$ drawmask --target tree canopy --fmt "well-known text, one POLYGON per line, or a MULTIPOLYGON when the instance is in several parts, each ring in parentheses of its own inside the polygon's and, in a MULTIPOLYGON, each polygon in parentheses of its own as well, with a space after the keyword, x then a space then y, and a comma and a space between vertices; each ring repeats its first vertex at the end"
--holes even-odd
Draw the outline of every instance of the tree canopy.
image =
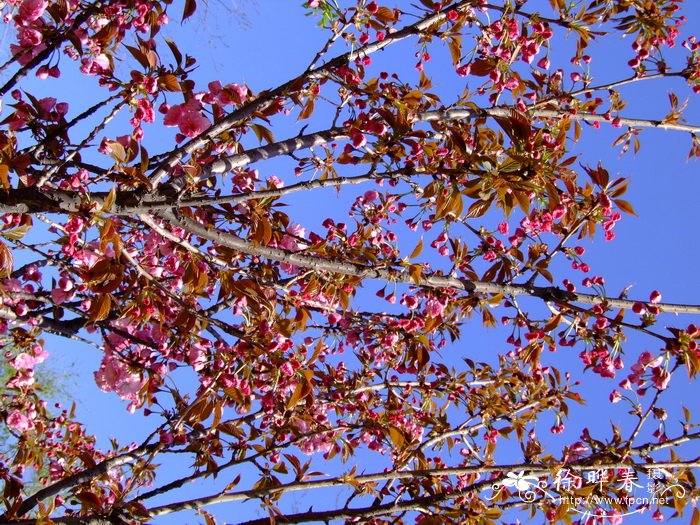
MULTIPOLYGON (((298 8, 313 17, 325 42, 287 81, 256 91, 237 70, 205 79, 187 48, 188 21, 200 7, 195 0, 17 0, 1 3, 10 53, 0 68, 0 338, 4 363, 0 419, 8 444, 0 448, 1 524, 117 525, 164 522, 194 509, 203 523, 454 523, 495 524, 536 516, 545 523, 618 524, 630 517, 700 523, 694 468, 700 467, 695 399, 679 400, 680 392, 692 392, 700 363, 700 305, 665 302, 658 290, 612 290, 587 256, 591 241, 608 242, 614 255, 616 224, 636 211, 625 196, 630 180, 612 173, 600 160, 605 130, 617 132, 612 146, 629 155, 654 146, 653 129, 674 133, 688 144, 690 158, 700 156, 700 128, 682 118, 690 97, 700 92, 700 43, 688 32, 683 0, 476 0, 437 2, 311 0, 298 8), (81 347, 100 354, 95 383, 149 428, 137 443, 101 442, 110 432, 92 426, 68 400, 56 404, 37 379, 56 353, 70 353, 81 347), (601 391, 607 401, 585 406, 591 424, 569 425, 569 414, 601 391), (627 109, 628 100, 661 85, 640 115, 627 109), (490 341, 473 350, 475 329, 491 329, 490 341), (294 506, 295 493, 307 494, 308 511, 294 506)), ((288 35, 272 46, 295 46, 288 35)))

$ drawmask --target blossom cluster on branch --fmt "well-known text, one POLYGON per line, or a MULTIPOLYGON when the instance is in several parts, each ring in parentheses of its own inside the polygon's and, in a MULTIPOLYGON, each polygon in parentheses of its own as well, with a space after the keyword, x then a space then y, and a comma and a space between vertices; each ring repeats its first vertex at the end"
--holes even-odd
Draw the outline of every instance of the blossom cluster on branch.
POLYGON ((699 326, 664 317, 668 313, 700 314, 700 305, 666 303, 655 289, 633 299, 612 293, 586 256, 589 237, 615 243, 616 225, 635 209, 624 197, 630 181, 612 175, 595 157, 573 152, 601 128, 621 129, 614 146, 637 151, 647 127, 690 136, 690 156, 700 156, 700 127, 684 121, 685 104, 671 91, 665 118, 627 114, 625 94, 639 86, 660 83, 690 95, 700 92, 700 42, 686 33, 683 0, 496 0, 391 2, 312 0, 300 8, 316 18, 327 40, 305 68, 283 83, 257 93, 238 78, 202 79, 182 43, 163 36, 171 18, 185 21, 198 10, 196 0, 11 0, 0 3, 11 49, 2 71, 0 139, 0 333, 5 370, 0 413, 12 450, 0 455, 0 524, 135 524, 194 509, 208 525, 217 523, 216 508, 255 500, 266 517, 240 523, 498 523, 519 512, 540 513, 548 523, 616 524, 637 511, 700 522, 696 481, 698 425, 687 407, 680 424, 670 423, 664 403, 676 385, 693 382, 700 367, 699 326), (101 356, 94 382, 151 423, 150 433, 139 442, 99 448, 96 430, 80 422, 80 412, 45 399, 34 368, 78 344, 101 356), (583 404, 587 389, 605 390, 611 405, 626 404, 625 420, 609 429, 568 430, 569 404, 583 404), (599 83, 595 43, 627 38, 627 57, 612 80, 599 83), (501 326, 502 346, 472 351, 465 332, 468 325, 501 326), (306 512, 293 511, 287 493, 337 490, 306 512), (631 479, 652 479, 656 503, 624 498, 631 479), (605 470, 587 486, 556 484, 556 497, 544 489, 547 480, 605 470), (67 73, 83 75, 95 98, 77 96, 62 84, 67 73), (209 493, 183 495, 183 486, 210 479, 209 493), (36 97, 38 82, 56 85, 56 97, 36 97), (66 347, 46 348, 45 334, 63 337, 66 347), (629 337, 646 337, 645 350, 627 344, 629 337))

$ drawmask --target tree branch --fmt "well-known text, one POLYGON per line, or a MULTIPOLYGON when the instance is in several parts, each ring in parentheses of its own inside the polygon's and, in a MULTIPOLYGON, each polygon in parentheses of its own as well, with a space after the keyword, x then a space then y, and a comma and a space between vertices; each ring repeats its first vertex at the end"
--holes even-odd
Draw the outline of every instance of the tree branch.
MULTIPOLYGON (((253 191, 244 193, 220 196, 201 195, 187 196, 179 199, 165 188, 151 194, 141 195, 135 190, 127 190, 117 191, 114 204, 107 212, 114 215, 130 217, 175 208, 209 206, 228 203, 237 204, 256 199, 278 198, 292 193, 339 186, 360 184, 368 181, 394 178, 410 175, 429 175, 427 173, 405 168, 381 173, 371 172, 361 175, 328 179, 319 179, 303 181, 280 188, 253 191)), ((48 213, 71 213, 88 212, 95 209, 101 209, 110 193, 104 191, 85 193, 58 189, 46 192, 33 186, 0 191, 0 214, 13 213, 19 214, 48 213)))
MULTIPOLYGON (((534 286, 526 284, 504 284, 463 279, 432 274, 422 276, 417 284, 405 269, 380 268, 347 262, 330 260, 281 249, 258 245, 229 233, 210 228, 192 219, 176 215, 172 212, 160 212, 159 216, 171 223, 184 229, 199 237, 250 255, 263 257, 277 261, 314 270, 410 285, 418 284, 424 287, 438 289, 452 288, 472 293, 503 294, 512 296, 527 295, 562 304, 577 303, 596 305, 604 302, 611 308, 629 309, 639 301, 623 299, 603 298, 594 294, 572 293, 554 286, 548 287, 534 286)), ((700 314, 700 305, 660 303, 657 306, 666 312, 677 313, 700 314)))
POLYGON ((93 467, 84 470, 78 473, 68 476, 37 492, 23 501, 17 513, 18 516, 22 516, 32 510, 41 500, 55 496, 66 490, 105 474, 110 470, 132 463, 149 454, 162 445, 159 443, 149 445, 145 444, 134 450, 103 461, 93 467))
POLYGON ((327 130, 308 134, 251 149, 245 152, 227 157, 216 161, 206 167, 203 171, 201 178, 206 178, 214 174, 223 173, 263 160, 293 153, 297 151, 325 144, 338 139, 347 138, 345 128, 334 127, 327 130))
POLYGON ((316 68, 290 80, 271 90, 264 92, 255 99, 230 114, 201 134, 170 153, 150 177, 151 184, 156 187, 169 171, 187 155, 195 151, 220 134, 226 131, 237 122, 244 121, 250 118, 257 112, 263 111, 277 99, 298 85, 308 81, 322 78, 328 75, 336 68, 360 58, 365 57, 409 37, 419 35, 424 29, 447 20, 447 13, 451 10, 461 10, 472 7, 473 0, 464 0, 451 4, 443 9, 397 31, 387 34, 384 40, 372 42, 336 57, 316 68))
MULTIPOLYGON (((490 117, 497 117, 506 118, 510 117, 511 107, 496 107, 492 108, 468 108, 443 111, 429 111, 418 115, 417 121, 457 120, 490 117)), ((590 124, 595 122, 611 124, 611 118, 604 115, 582 112, 573 113, 562 110, 544 109, 531 109, 527 112, 532 118, 549 119, 566 119, 582 121, 590 124)), ((700 133, 700 126, 666 122, 659 120, 619 117, 619 123, 631 127, 650 128, 688 132, 695 134, 700 133)))
MULTIPOLYGON (((561 465, 506 464, 508 465, 476 466, 426 469, 407 471, 394 471, 356 476, 348 475, 317 481, 301 481, 273 487, 240 491, 227 494, 218 494, 155 507, 149 510, 151 518, 209 505, 260 498, 266 496, 334 487, 394 480, 404 480, 477 474, 483 475, 522 471, 529 476, 546 476, 559 469, 561 465)), ((298 523, 310 521, 323 521, 327 519, 347 519, 358 516, 367 517, 380 514, 365 514, 369 509, 382 510, 381 515, 400 509, 390 504, 357 509, 345 509, 304 513, 282 516, 276 519, 281 523, 298 523)), ((654 469, 695 468, 700 466, 700 459, 689 461, 656 462, 652 464, 625 462, 615 462, 593 465, 582 463, 566 463, 566 468, 578 471, 591 471, 604 469, 633 469, 647 471, 654 469)), ((484 488, 492 485, 493 479, 475 484, 464 491, 444 495, 446 499, 452 499, 474 490, 478 487, 484 488)), ((406 502, 401 505, 412 505, 419 501, 421 505, 429 503, 429 498, 418 498, 406 502)), ((253 520, 245 524, 270 523, 265 521, 253 520)), ((409 506, 400 508, 410 509, 415 507, 409 506)))

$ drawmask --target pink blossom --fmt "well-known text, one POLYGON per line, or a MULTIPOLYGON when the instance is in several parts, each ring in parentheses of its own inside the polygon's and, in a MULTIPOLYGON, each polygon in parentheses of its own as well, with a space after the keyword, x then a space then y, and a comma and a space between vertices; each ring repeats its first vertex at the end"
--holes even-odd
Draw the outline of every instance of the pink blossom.
MULTIPOLYGON (((216 100, 220 105, 224 106, 229 105, 240 104, 243 99, 239 96, 237 90, 231 89, 231 86, 235 86, 235 84, 230 84, 224 89, 219 89, 219 91, 210 90, 216 95, 216 100)), ((211 83, 209 88, 211 89, 211 83)))
POLYGON ((566 456, 568 460, 576 460, 584 455, 588 452, 589 448, 584 444, 579 441, 567 447, 566 448, 566 456))
POLYGON ((434 318, 440 317, 444 310, 444 306, 441 302, 434 298, 432 298, 427 301, 425 305, 426 313, 429 317, 434 318))
POLYGON ((498 433, 499 432, 495 429, 491 429, 491 430, 485 432, 484 434, 484 438, 488 443, 495 444, 497 443, 498 433))
POLYGON ((198 111, 187 110, 182 116, 178 124, 181 133, 189 138, 194 138, 200 134, 211 125, 210 121, 198 111))
MULTIPOLYGON (((305 234, 305 229, 301 226, 297 224, 287 226, 287 232, 294 236, 284 235, 279 244, 279 247, 293 252, 302 250, 307 246, 297 238, 303 238, 305 234)), ((295 266, 284 262, 280 267, 286 272, 292 274, 298 272, 298 268, 295 266)))
POLYGON ((607 518, 611 525, 622 525, 623 521, 623 519, 622 515, 620 511, 616 509, 608 512, 607 518))
POLYGON ((73 216, 65 226, 65 230, 69 233, 78 233, 83 230, 84 223, 83 219, 77 216, 73 216))
POLYGON ((24 0, 20 6, 19 13, 20 23, 25 23, 35 21, 43 15, 48 5, 48 0, 24 0))
POLYGON ((652 375, 651 379, 654 384, 658 390, 663 390, 667 388, 669 382, 671 377, 668 371, 661 367, 656 367, 652 369, 652 375))
POLYGON ((236 103, 243 103, 247 100, 248 96, 248 90, 247 86, 233 83, 227 85, 224 89, 224 93, 228 92, 236 95, 239 100, 232 100, 236 103))
POLYGON ((189 138, 193 138, 201 133, 211 125, 210 121, 198 110, 190 108, 183 104, 170 107, 165 116, 163 123, 167 126, 178 126, 181 133, 189 138))
POLYGON ((83 249, 78 251, 73 254, 75 266, 82 269, 88 269, 92 267, 96 264, 100 257, 93 251, 89 249, 83 249))
MULTIPOLYGON (((485 261, 489 262, 496 259, 497 258, 497 254, 492 250, 488 250, 484 252, 483 257, 485 261)), ((446 248, 444 245, 442 248, 446 248)))
POLYGON ((609 398, 611 403, 615 403, 619 402, 622 398, 622 394, 617 390, 613 390, 610 395, 609 398))
POLYGON ((268 177, 267 181, 269 185, 275 188, 280 188, 284 187, 284 181, 283 181, 276 176, 272 175, 268 177))
POLYGON ((457 68, 456 71, 457 75, 461 77, 465 77, 469 75, 471 71, 471 67, 470 64, 466 64, 457 68))
POLYGON ((196 343, 192 344, 188 350, 188 358, 190 363, 195 371, 200 371, 205 367, 206 363, 206 356, 204 347, 196 343))
POLYGON ((49 355, 49 354, 43 347, 39 345, 35 345, 33 348, 34 358, 34 364, 38 364, 43 362, 49 355))
POLYGON ((517 89, 520 84, 520 83, 519 79, 515 76, 510 76, 503 85, 506 89, 511 90, 517 89))
POLYGON ((354 147, 358 149, 366 145, 367 141, 365 136, 362 132, 355 131, 351 133, 351 139, 354 147))
POLYGON ((51 481, 53 482, 57 481, 62 478, 64 474, 64 470, 62 464, 56 460, 52 460, 49 465, 49 473, 51 481))
POLYGON ((15 369, 20 370, 32 369, 34 367, 35 361, 33 357, 26 353, 22 352, 17 355, 12 361, 12 365, 15 369))
POLYGON ((365 193, 363 197, 366 203, 367 202, 372 202, 378 199, 380 194, 376 191, 374 190, 370 190, 366 192, 365 193))
POLYGON ((25 268, 23 277, 26 280, 37 282, 41 281, 42 275, 39 270, 38 266, 34 265, 30 265, 25 268))
POLYGON ((70 300, 74 297, 74 291, 65 291, 59 287, 52 290, 51 295, 52 301, 56 304, 61 304, 66 302, 70 300))
POLYGON ((294 373, 294 369, 290 361, 285 361, 280 368, 281 373, 286 376, 291 377, 294 373))
MULTIPOLYGON (((22 28, 19 32, 18 36, 18 40, 21 45, 25 47, 29 47, 38 45, 42 42, 43 36, 41 32, 33 28, 22 28)), ((47 69, 47 76, 48 74, 48 67, 47 69)))
POLYGON ((367 124, 367 130, 377 135, 383 135, 387 133, 388 129, 386 125, 382 122, 374 120, 367 124))
POLYGON ((164 125, 171 127, 178 125, 184 111, 184 105, 180 104, 168 108, 163 121, 164 125))
POLYGON ((7 383, 7 388, 21 388, 33 385, 35 383, 34 374, 34 370, 21 370, 9 381, 7 383))
POLYGON ((96 75, 107 72, 111 69, 111 64, 109 58, 103 54, 99 54, 92 58, 83 58, 80 70, 87 75, 96 75))
POLYGON ((418 305, 418 299, 415 297, 411 295, 404 295, 401 301, 401 303, 411 310, 415 309, 418 305))
POLYGON ((18 410, 14 409, 6 418, 6 424, 11 428, 19 432, 25 432, 34 428, 33 422, 18 410))
POLYGON ((166 446, 170 445, 174 442, 174 438, 171 432, 170 432, 163 430, 160 433, 159 437, 160 443, 166 446))
POLYGON ((138 119, 148 123, 153 123, 155 120, 155 111, 152 106, 150 100, 146 98, 142 98, 137 101, 138 106, 134 117, 138 119))
POLYGON ((25 66, 40 53, 46 49, 46 45, 42 41, 42 43, 36 46, 28 47, 24 47, 13 44, 10 45, 10 51, 13 56, 18 56, 17 60, 21 66, 25 66))
POLYGON ((99 370, 95 374, 95 379, 98 387, 107 392, 115 391, 122 399, 133 401, 138 401, 138 394, 145 382, 139 373, 132 372, 126 364, 110 355, 106 355, 103 360, 99 370))

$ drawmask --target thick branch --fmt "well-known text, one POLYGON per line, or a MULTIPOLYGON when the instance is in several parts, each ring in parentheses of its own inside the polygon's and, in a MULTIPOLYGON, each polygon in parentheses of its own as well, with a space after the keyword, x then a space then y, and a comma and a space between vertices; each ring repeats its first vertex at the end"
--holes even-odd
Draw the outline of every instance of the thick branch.
MULTIPOLYGON (((452 120, 469 119, 484 117, 497 117, 508 118, 511 114, 511 107, 497 107, 493 108, 468 108, 443 111, 431 111, 420 114, 416 120, 420 121, 452 120)), ((588 123, 611 123, 611 118, 598 114, 582 112, 573 113, 561 110, 545 109, 531 109, 528 114, 534 118, 579 120, 588 123)), ((620 124, 631 127, 640 128, 650 128, 688 132, 695 134, 700 133, 700 126, 666 122, 660 120, 619 117, 620 124)))
MULTIPOLYGON (((355 184, 371 180, 406 174, 407 170, 398 170, 394 172, 303 182, 282 188, 221 197, 199 196, 178 199, 166 188, 157 190, 145 196, 133 191, 120 191, 110 212, 117 215, 135 215, 176 207, 212 205, 227 203, 238 203, 255 198, 272 198, 298 191, 348 184, 355 184)), ((102 207, 107 196, 106 192, 83 193, 60 190, 42 192, 35 188, 19 188, 0 192, 0 213, 24 213, 41 212, 70 213, 88 210, 93 206, 102 207)), ((214 162, 201 173, 203 178, 222 173, 259 161, 284 155, 346 137, 343 128, 336 128, 308 134, 252 149, 214 162)), ((440 120, 461 120, 490 117, 509 118, 511 107, 471 108, 425 112, 416 116, 415 122, 426 122, 440 120)), ((620 123, 630 127, 680 131, 700 134, 700 126, 666 122, 658 120, 620 117, 620 123)), ((528 112, 533 118, 566 119, 610 124, 610 119, 603 115, 588 113, 574 113, 560 110, 544 109, 532 109, 528 112)))
MULTIPOLYGON (((237 204, 256 199, 278 198, 295 192, 348 185, 360 184, 368 181, 395 178, 412 174, 425 174, 412 169, 401 169, 392 171, 379 173, 373 172, 361 175, 303 181, 284 187, 222 196, 218 197, 207 195, 186 196, 179 199, 165 187, 151 194, 142 195, 132 190, 117 191, 113 206, 107 211, 114 215, 134 217, 132 216, 175 208, 209 206, 226 203, 237 204)), ((108 192, 83 193, 65 190, 54 190, 46 192, 34 187, 29 187, 0 191, 0 214, 13 213, 58 213, 63 214, 89 211, 102 208, 108 196, 108 192)))
POLYGON ((35 315, 19 316, 8 307, 0 306, 0 319, 4 319, 19 324, 34 324, 49 333, 84 342, 90 342, 76 335, 78 332, 87 322, 82 318, 60 321, 41 315, 35 315))
MULTIPOLYGON (((172 224, 180 227, 199 237, 250 255, 263 257, 277 261, 314 270, 384 281, 415 285, 414 279, 404 269, 381 268, 361 265, 349 262, 335 261, 255 244, 232 234, 212 229, 186 217, 178 216, 171 212, 160 212, 160 216, 172 224)), ((556 287, 543 287, 524 284, 506 284, 469 280, 432 274, 422 276, 418 284, 424 287, 438 289, 452 288, 472 293, 501 294, 512 296, 527 295, 562 304, 577 303, 596 305, 604 302, 611 308, 630 308, 638 301, 622 299, 602 298, 594 294, 572 293, 556 287)), ((675 313, 700 314, 700 305, 693 305, 665 303, 656 305, 665 311, 675 313)))
POLYGON ((300 136, 259 147, 214 162, 205 168, 202 178, 215 174, 224 173, 260 161, 292 153, 301 150, 322 145, 337 139, 347 138, 344 128, 335 127, 327 130, 300 136))
POLYGON ((19 517, 32 510, 41 500, 55 496, 66 490, 105 474, 110 470, 132 463, 149 454, 158 448, 163 446, 159 443, 152 445, 144 445, 130 452, 125 453, 103 461, 93 467, 89 468, 65 478, 41 490, 24 500, 17 513, 19 517))
POLYGON ((358 58, 365 57, 382 49, 412 36, 418 35, 424 30, 447 19, 447 12, 454 9, 459 10, 471 7, 473 0, 464 0, 453 4, 439 11, 393 33, 387 34, 384 40, 372 42, 353 50, 338 56, 313 70, 306 72, 271 90, 264 92, 252 101, 233 112, 200 135, 173 151, 151 176, 150 180, 154 187, 158 185, 168 172, 172 168, 182 159, 204 145, 210 140, 229 129, 236 123, 247 120, 256 113, 264 110, 280 97, 284 95, 295 87, 311 80, 323 78, 330 74, 333 70, 358 58))
MULTIPOLYGON (((294 482, 276 487, 247 490, 226 494, 219 494, 155 507, 148 512, 152 518, 189 509, 197 509, 203 506, 238 501, 243 501, 278 494, 334 487, 394 480, 403 480, 476 474, 502 474, 508 472, 523 472, 529 476, 546 476, 558 469, 559 465, 544 465, 510 464, 511 465, 477 466, 431 469, 407 471, 395 471, 355 476, 341 476, 323 480, 294 482)), ((651 464, 617 462, 593 465, 588 465, 583 462, 567 463, 565 468, 583 472, 604 469, 633 469, 647 471, 655 469, 696 468, 700 466, 700 460, 689 461, 657 462, 651 464)), ((289 515, 277 519, 282 523, 296 523, 329 519, 346 519, 359 516, 368 517, 366 513, 367 509, 345 509, 289 515), (346 512, 350 514, 335 514, 346 512), (300 519, 303 515, 308 518, 300 519)), ((380 505, 372 508, 384 510, 383 514, 401 509, 388 507, 392 505, 380 505)), ((410 504, 420 501, 425 504, 424 498, 404 502, 410 504)), ((452 493, 446 499, 457 497, 461 494, 452 493)), ((488 481, 477 485, 490 486, 492 482, 488 481)), ((259 523, 255 521, 247 523, 259 523)), ((472 486, 469 491, 474 490, 472 486)))

